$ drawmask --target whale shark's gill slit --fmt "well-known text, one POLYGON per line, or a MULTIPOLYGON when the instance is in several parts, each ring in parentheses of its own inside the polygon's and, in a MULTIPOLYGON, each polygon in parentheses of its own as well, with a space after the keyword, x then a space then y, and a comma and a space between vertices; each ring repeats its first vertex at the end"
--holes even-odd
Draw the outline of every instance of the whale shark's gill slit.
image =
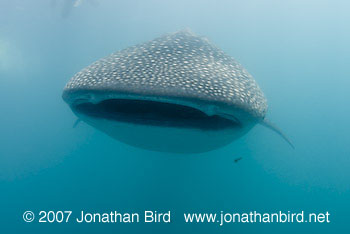
POLYGON ((80 103, 73 106, 73 108, 77 113, 96 118, 100 118, 122 122, 147 125, 162 126, 167 127, 190 128, 205 130, 218 130, 241 127, 239 123, 217 115, 210 116, 195 108, 177 104, 145 100, 121 99, 107 99, 95 104, 90 102, 80 103))

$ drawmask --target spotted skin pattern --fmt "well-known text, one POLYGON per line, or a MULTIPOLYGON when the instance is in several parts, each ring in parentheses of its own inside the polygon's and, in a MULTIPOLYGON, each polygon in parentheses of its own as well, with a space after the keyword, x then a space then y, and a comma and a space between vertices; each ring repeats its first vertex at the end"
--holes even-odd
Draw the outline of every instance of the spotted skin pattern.
POLYGON ((244 110, 252 116, 258 118, 264 118, 267 111, 267 102, 263 93, 254 79, 237 61, 223 52, 205 38, 197 36, 188 30, 184 30, 172 34, 168 34, 145 43, 128 48, 110 55, 95 62, 72 77, 65 87, 64 93, 70 93, 81 90, 97 90, 131 94, 153 97, 164 97, 174 99, 189 99, 212 103, 223 103, 244 110))

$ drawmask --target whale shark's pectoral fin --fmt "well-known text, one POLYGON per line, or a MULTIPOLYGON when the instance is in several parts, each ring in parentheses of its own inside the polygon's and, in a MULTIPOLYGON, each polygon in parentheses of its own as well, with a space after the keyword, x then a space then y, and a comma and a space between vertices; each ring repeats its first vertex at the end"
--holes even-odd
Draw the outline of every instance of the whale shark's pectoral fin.
POLYGON ((264 120, 260 122, 260 124, 272 130, 282 137, 293 149, 295 149, 294 145, 292 143, 286 135, 275 125, 266 119, 264 119, 264 120))
POLYGON ((73 128, 76 128, 77 126, 81 121, 81 119, 77 119, 73 125, 73 128))

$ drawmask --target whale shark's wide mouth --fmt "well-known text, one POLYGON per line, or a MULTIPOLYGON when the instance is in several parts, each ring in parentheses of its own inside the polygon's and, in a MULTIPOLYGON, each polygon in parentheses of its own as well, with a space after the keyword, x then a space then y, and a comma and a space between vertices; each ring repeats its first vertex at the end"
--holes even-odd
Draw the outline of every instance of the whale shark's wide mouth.
POLYGON ((198 109, 184 105, 147 100, 123 99, 106 99, 97 103, 87 102, 78 103, 72 106, 73 111, 80 115, 83 115, 97 119, 104 119, 135 124, 169 127, 186 128, 191 128, 205 130, 219 130, 231 128, 240 128, 241 124, 237 121, 232 120, 216 115, 209 115, 198 109))

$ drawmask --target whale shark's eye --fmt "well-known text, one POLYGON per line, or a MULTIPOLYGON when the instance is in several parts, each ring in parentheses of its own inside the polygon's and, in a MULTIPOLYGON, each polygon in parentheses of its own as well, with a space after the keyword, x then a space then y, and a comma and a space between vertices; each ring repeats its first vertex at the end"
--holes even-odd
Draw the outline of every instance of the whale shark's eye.
POLYGON ((102 118, 117 121, 138 124, 161 126, 168 127, 191 128, 195 128, 205 130, 218 130, 228 128, 240 127, 240 124, 231 120, 216 115, 210 116, 195 108, 177 104, 167 103, 154 101, 144 100, 114 99, 107 99, 95 104, 88 102, 78 104, 73 107, 76 112, 95 118, 102 118))

